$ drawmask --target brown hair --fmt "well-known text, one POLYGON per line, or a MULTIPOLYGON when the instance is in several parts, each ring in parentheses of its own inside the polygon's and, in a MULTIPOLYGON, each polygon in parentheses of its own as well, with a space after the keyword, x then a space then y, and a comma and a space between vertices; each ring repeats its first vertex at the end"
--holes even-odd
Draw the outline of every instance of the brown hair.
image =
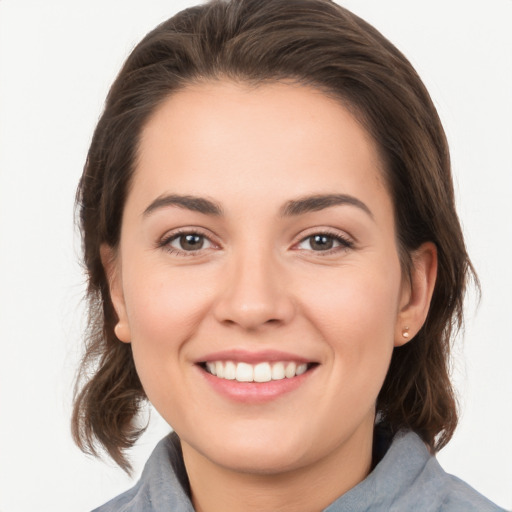
POLYGON ((448 442, 457 424, 456 406, 448 370, 451 335, 462 323, 462 305, 467 278, 473 271, 467 255, 455 207, 447 140, 434 106, 422 82, 406 58, 371 25, 329 0, 216 0, 204 5, 184 10, 149 33, 131 53, 110 90, 103 113, 96 127, 77 195, 85 265, 88 277, 89 325, 86 350, 77 379, 72 427, 75 441, 84 450, 94 454, 101 445, 123 469, 130 469, 123 451, 133 445, 141 432, 134 421, 146 397, 135 368, 130 345, 120 342, 113 333, 117 318, 111 301, 107 279, 100 257, 100 245, 106 243, 115 248, 119 243, 122 214, 136 162, 139 137, 145 122, 166 97, 188 84, 224 78, 257 84, 265 81, 292 80, 315 87, 345 103, 378 143, 394 205, 400 255, 405 272, 410 266, 410 254, 425 241, 435 242, 438 252, 438 275, 428 317, 415 339, 394 351, 389 371, 377 401, 378 419, 392 429, 411 428, 435 451, 448 442))

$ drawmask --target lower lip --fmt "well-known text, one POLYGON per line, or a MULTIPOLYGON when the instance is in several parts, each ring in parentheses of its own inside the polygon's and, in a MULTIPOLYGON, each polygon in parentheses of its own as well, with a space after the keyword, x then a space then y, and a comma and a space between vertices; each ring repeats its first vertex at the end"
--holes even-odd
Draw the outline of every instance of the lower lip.
POLYGON ((250 382, 240 382, 216 377, 205 370, 198 365, 199 370, 208 384, 219 394, 232 400, 243 403, 262 403, 274 400, 297 389, 305 383, 316 369, 315 366, 299 376, 260 383, 250 382))

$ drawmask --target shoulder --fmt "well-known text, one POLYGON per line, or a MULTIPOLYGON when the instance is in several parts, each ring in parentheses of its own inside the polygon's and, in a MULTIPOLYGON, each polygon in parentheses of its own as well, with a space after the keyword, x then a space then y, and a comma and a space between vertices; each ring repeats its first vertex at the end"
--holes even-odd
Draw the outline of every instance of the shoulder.
MULTIPOLYGON (((136 497, 138 493, 137 491, 138 485, 128 491, 114 498, 103 505, 93 510, 92 512, 128 512, 134 510, 133 506, 133 501, 136 497)), ((140 508, 141 512, 144 508, 140 508)))
POLYGON ((392 510, 416 510, 438 512, 503 512, 503 509, 494 504, 462 480, 445 472, 435 457, 430 454, 422 441, 416 434, 410 432, 398 438, 393 444, 401 450, 395 450, 394 457, 397 470, 405 476, 404 469, 414 476, 414 480, 410 481, 408 486, 397 498, 395 503, 400 506, 392 510))
POLYGON ((327 508, 324 512, 475 512, 505 512, 501 508, 495 505, 461 480, 445 472, 435 457, 431 455, 422 440, 414 432, 399 432, 394 437, 383 457, 366 479, 342 496, 327 508))
POLYGON ((171 510, 175 512, 194 512, 189 496, 188 483, 183 462, 179 440, 175 434, 171 434, 159 442, 150 457, 145 466, 140 479, 134 487, 94 510, 93 512, 167 512, 171 510))
POLYGON ((466 483, 455 476, 445 473, 444 484, 441 490, 443 499, 440 508, 440 512, 454 512, 458 511, 477 512, 504 512, 504 509, 496 505, 486 498, 473 488, 466 483))

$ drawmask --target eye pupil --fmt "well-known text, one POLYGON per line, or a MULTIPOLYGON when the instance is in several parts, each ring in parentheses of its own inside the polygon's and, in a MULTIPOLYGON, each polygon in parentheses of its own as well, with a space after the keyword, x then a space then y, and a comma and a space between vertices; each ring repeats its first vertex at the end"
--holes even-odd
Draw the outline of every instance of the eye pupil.
POLYGON ((198 250, 202 248, 204 244, 204 237, 200 235, 194 234, 187 234, 185 235, 181 235, 179 239, 180 245, 182 249, 187 250, 198 250))
POLYGON ((328 250, 332 248, 334 244, 334 239, 330 236, 318 234, 310 237, 310 244, 312 249, 320 251, 324 250, 328 250))

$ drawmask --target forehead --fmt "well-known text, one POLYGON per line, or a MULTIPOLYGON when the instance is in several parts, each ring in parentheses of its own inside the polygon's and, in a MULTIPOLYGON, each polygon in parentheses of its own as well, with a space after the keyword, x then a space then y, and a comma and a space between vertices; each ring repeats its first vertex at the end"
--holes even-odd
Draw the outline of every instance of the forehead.
POLYGON ((374 192, 387 196, 377 150, 374 141, 349 111, 339 102, 314 88, 288 83, 273 83, 254 87, 244 84, 222 81, 190 86, 173 94, 158 107, 143 129, 132 191, 139 196, 144 195, 146 202, 163 193, 175 193, 199 195, 213 195, 221 200, 279 202, 291 197, 315 193, 349 193, 367 196, 374 192))

